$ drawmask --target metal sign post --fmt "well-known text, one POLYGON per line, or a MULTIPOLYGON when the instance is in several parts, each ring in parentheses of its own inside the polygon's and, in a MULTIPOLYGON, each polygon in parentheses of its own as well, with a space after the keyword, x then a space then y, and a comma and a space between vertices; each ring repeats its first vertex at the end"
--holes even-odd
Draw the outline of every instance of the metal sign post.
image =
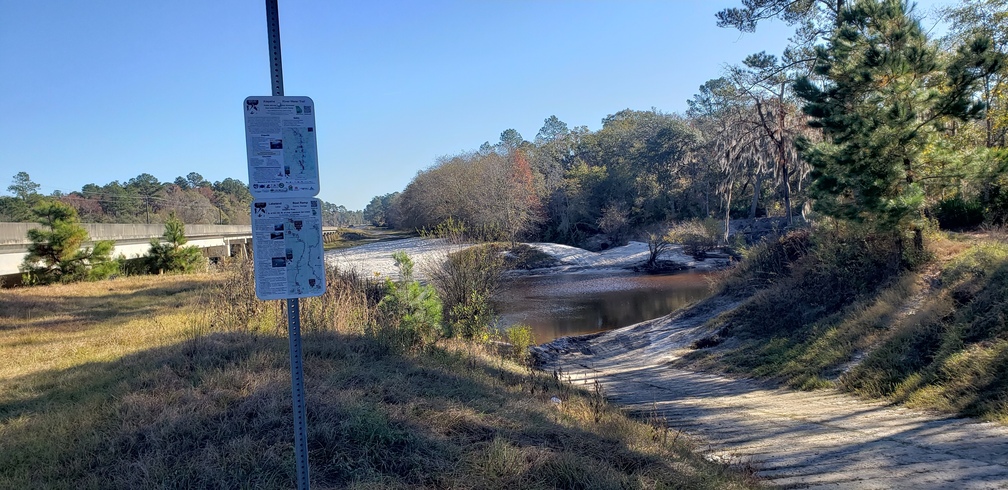
POLYGON ((290 359, 292 380, 292 399, 293 417, 295 432, 295 447, 298 490, 309 490, 309 471, 307 437, 306 404, 303 377, 303 369, 300 326, 299 298, 289 298, 287 302, 290 359))
POLYGON ((283 96, 284 94, 281 53, 278 9, 277 0, 266 0, 266 9, 270 56, 272 91, 272 96, 283 96))
MULTIPOLYGON (((306 418, 306 411, 300 326, 299 298, 287 298, 287 306, 290 354, 293 417, 295 433, 295 449, 297 473, 297 489, 302 490, 309 490, 309 472, 306 418)), ((266 0, 266 10, 272 80, 272 96, 284 96, 278 8, 277 0, 266 0)))

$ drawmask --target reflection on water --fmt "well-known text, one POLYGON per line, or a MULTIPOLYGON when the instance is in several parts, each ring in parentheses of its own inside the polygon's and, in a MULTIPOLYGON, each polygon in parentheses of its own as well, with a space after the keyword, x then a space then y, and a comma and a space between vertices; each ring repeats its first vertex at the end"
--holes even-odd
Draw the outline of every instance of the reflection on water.
POLYGON ((520 323, 531 325, 538 343, 548 342, 559 337, 597 332, 617 328, 660 317, 709 295, 709 287, 705 274, 689 272, 671 275, 642 276, 627 273, 611 274, 562 274, 513 278, 505 282, 503 291, 495 302, 504 327, 520 323))

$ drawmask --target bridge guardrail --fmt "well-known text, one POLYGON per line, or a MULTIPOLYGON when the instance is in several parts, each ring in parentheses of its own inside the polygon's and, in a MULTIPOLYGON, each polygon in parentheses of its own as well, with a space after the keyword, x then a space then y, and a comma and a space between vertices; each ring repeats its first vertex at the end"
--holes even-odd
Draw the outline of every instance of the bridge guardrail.
MULTIPOLYGON (((81 223, 89 235, 91 241, 106 240, 147 240, 151 238, 161 236, 164 232, 164 224, 126 224, 104 223, 81 223)), ((247 235, 251 233, 251 225, 226 225, 188 224, 185 227, 186 236, 190 239, 207 236, 247 235)), ((27 239, 27 233, 29 229, 43 227, 36 223, 0 223, 0 246, 26 246, 30 243, 27 239)))

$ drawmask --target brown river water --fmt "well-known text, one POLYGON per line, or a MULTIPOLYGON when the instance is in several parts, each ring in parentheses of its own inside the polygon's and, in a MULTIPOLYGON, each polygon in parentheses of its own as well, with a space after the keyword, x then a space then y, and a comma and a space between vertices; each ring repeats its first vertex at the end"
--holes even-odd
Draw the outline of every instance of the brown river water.
POLYGON ((525 323, 532 328, 537 343, 546 343, 560 337, 593 333, 619 328, 666 315, 684 306, 710 296, 709 285, 706 273, 690 272, 667 275, 639 275, 628 273, 582 273, 516 277, 506 280, 495 301, 502 327, 525 323))

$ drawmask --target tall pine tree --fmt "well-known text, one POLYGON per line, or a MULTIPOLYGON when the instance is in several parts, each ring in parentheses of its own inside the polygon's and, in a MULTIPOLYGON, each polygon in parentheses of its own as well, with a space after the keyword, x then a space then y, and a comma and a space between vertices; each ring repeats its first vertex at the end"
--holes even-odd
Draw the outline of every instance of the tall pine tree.
POLYGON ((812 118, 809 124, 824 130, 825 140, 817 144, 799 141, 799 150, 812 166, 810 193, 815 200, 816 210, 829 216, 867 223, 881 230, 914 231, 916 247, 922 247, 920 216, 925 197, 920 181, 927 177, 921 156, 930 137, 950 117, 966 119, 982 114, 983 106, 974 96, 979 78, 997 68, 1000 62, 989 40, 979 39, 967 44, 952 56, 943 56, 928 38, 906 3, 898 0, 861 0, 840 12, 839 25, 825 46, 817 46, 815 72, 824 81, 818 84, 806 78, 799 79, 795 86, 796 93, 807 102, 803 110, 812 118))

